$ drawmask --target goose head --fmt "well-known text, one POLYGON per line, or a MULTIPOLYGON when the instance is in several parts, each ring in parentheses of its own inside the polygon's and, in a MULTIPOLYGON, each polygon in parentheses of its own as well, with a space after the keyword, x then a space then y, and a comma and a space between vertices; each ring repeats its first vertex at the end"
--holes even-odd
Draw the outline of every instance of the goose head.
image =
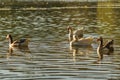
POLYGON ((13 43, 13 39, 11 35, 9 33, 6 37, 6 39, 10 40, 9 41, 9 44, 12 44, 13 43))
POLYGON ((101 35, 97 40, 99 43, 100 41, 99 46, 103 46, 103 39, 101 35))
POLYGON ((72 35, 73 35, 73 28, 70 26, 68 26, 67 29, 68 33, 72 35))

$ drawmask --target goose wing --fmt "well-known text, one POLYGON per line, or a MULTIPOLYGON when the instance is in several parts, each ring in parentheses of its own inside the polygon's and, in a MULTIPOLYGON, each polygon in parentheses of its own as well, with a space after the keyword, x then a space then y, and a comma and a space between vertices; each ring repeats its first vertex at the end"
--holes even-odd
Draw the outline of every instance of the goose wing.
POLYGON ((111 40, 109 41, 102 47, 107 48, 113 47, 114 40, 111 40))

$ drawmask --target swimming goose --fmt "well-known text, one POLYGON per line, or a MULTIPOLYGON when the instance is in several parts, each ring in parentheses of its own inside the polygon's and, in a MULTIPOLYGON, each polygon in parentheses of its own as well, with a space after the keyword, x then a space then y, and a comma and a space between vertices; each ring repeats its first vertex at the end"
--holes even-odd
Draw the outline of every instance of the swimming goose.
POLYGON ((84 33, 83 29, 81 29, 75 30, 73 33, 73 28, 69 26, 67 27, 69 34, 69 41, 72 41, 73 39, 73 35, 76 35, 79 39, 83 37, 83 31, 84 33))
POLYGON ((9 47, 24 47, 28 46, 28 44, 29 40, 27 39, 22 39, 14 41, 13 40, 12 36, 9 34, 8 34, 6 38, 7 39, 9 40, 9 47))
POLYGON ((70 46, 91 46, 92 43, 96 41, 96 39, 92 37, 83 38, 79 39, 76 35, 73 35, 73 39, 70 43, 70 46))
POLYGON ((114 51, 113 44, 114 41, 113 40, 109 41, 104 45, 103 44, 103 38, 101 37, 97 40, 99 41, 99 45, 97 49, 97 52, 99 59, 103 59, 103 54, 109 54, 114 51))

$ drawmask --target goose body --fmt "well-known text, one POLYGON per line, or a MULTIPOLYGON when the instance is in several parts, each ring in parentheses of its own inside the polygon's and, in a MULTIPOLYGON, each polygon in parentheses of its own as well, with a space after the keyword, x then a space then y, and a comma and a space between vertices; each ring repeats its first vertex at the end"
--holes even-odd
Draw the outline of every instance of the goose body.
POLYGON ((11 35, 9 33, 6 38, 9 40, 9 47, 24 47, 28 46, 29 40, 27 39, 22 39, 13 41, 13 39, 11 35))
POLYGON ((99 59, 103 59, 103 54, 108 54, 108 55, 112 52, 114 51, 113 44, 113 40, 109 41, 104 45, 103 44, 103 38, 101 36, 98 40, 99 42, 99 46, 97 48, 97 52, 99 59))
POLYGON ((69 26, 68 25, 68 29, 67 27, 69 34, 69 41, 72 41, 73 39, 73 35, 77 36, 79 39, 83 37, 83 31, 84 33, 83 29, 80 29, 73 31, 73 28, 69 26))
POLYGON ((96 40, 92 37, 90 37, 78 39, 79 38, 75 35, 74 34, 73 39, 70 43, 70 46, 91 46, 91 44, 96 40))

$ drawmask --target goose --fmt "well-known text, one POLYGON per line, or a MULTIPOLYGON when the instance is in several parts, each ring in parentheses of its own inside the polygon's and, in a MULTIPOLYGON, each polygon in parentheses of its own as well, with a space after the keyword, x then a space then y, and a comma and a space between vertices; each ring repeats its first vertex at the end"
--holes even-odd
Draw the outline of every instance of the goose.
POLYGON ((70 46, 91 46, 92 43, 96 41, 96 38, 91 37, 83 38, 79 39, 78 36, 74 35, 73 34, 73 39, 70 43, 70 46))
POLYGON ((72 41, 73 39, 73 35, 79 36, 78 37, 79 39, 83 37, 83 32, 84 32, 83 28, 81 29, 75 30, 73 33, 73 28, 69 26, 68 25, 67 29, 69 33, 69 41, 72 41))
POLYGON ((99 59, 103 59, 103 54, 109 54, 114 51, 113 44, 114 40, 112 40, 108 41, 104 46, 103 43, 103 38, 101 36, 96 40, 99 41, 99 46, 98 44, 97 51, 98 57, 99 59))
POLYGON ((24 47, 28 46, 29 40, 30 39, 22 39, 13 41, 13 39, 11 35, 9 33, 6 38, 7 39, 9 40, 9 47, 24 47))

